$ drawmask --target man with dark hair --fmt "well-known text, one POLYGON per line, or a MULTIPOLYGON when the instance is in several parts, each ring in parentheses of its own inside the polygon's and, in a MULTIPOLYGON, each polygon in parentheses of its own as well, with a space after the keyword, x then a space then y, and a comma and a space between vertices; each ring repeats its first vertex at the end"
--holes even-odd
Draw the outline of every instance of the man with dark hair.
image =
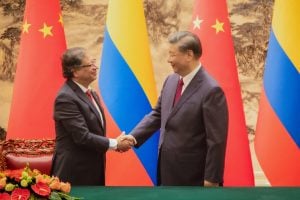
POLYGON ((6 133, 5 129, 0 126, 0 141, 4 140, 3 141, 6 139, 6 133))
POLYGON ((56 132, 56 144, 52 167, 51 174, 57 176, 63 181, 67 181, 74 185, 105 185, 105 154, 108 149, 122 151, 127 151, 135 142, 133 138, 119 137, 116 139, 110 139, 105 137, 106 133, 105 116, 98 96, 90 87, 90 83, 97 79, 97 68, 95 63, 95 59, 91 59, 84 48, 77 47, 66 50, 62 57, 62 63, 63 75, 67 80, 60 90, 55 100, 54 109, 54 116, 56 132))
POLYGON ((183 31, 172 34, 169 38, 169 54, 168 61, 171 65, 175 73, 167 77, 164 83, 157 105, 130 133, 137 141, 136 147, 140 146, 156 131, 160 129, 158 170, 158 183, 162 185, 217 186, 222 185, 223 181, 224 164, 228 124, 228 112, 226 100, 223 91, 218 84, 206 71, 199 61, 202 54, 202 48, 199 38, 191 32, 183 31))

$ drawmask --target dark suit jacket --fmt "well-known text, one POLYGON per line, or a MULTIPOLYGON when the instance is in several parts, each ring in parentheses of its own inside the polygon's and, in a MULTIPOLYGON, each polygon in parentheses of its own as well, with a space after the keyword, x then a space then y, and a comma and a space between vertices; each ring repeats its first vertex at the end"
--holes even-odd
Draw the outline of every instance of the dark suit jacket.
POLYGON ((215 80, 201 67, 197 73, 183 93, 178 103, 173 108, 173 102, 179 77, 177 74, 173 74, 168 77, 165 82, 157 104, 153 111, 144 118, 134 129, 131 133, 136 139, 138 143, 137 147, 143 144, 154 132, 160 128, 159 155, 159 182, 163 185, 203 185, 204 179, 212 182, 223 183, 223 175, 226 143, 228 124, 228 114, 227 105, 224 93, 215 80))
MULTIPOLYGON (((57 176, 63 181, 67 181, 74 185, 105 185, 105 153, 109 146, 109 140, 105 136, 105 119, 103 114, 104 122, 104 127, 102 126, 99 113, 87 96, 73 81, 69 80, 63 86, 56 97, 54 109, 54 116, 56 132, 56 145, 51 173, 56 176, 57 176)), ((97 95, 93 92, 93 96, 103 113, 99 99, 97 95)))

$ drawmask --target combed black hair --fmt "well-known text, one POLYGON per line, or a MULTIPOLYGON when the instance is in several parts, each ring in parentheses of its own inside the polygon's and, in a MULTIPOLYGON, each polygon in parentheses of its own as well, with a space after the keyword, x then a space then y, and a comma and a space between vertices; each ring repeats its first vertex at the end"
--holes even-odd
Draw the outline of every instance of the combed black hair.
POLYGON ((189 50, 193 51, 195 58, 199 59, 201 57, 202 53, 202 47, 201 42, 197 35, 194 34, 188 31, 180 31, 170 35, 168 39, 169 43, 174 44, 178 43, 179 45, 178 47, 181 52, 185 52, 189 50))

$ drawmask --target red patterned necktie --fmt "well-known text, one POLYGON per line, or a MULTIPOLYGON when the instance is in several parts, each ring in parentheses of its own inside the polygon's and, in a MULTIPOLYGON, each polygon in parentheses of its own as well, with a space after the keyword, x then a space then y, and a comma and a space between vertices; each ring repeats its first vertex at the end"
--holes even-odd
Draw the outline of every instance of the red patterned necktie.
POLYGON ((92 94, 90 90, 88 90, 87 89, 86 94, 90 100, 92 103, 93 101, 93 99, 92 94))
POLYGON ((182 77, 178 82, 175 96, 173 105, 174 107, 179 100, 181 96, 182 90, 182 86, 183 88, 184 83, 182 79, 182 77))

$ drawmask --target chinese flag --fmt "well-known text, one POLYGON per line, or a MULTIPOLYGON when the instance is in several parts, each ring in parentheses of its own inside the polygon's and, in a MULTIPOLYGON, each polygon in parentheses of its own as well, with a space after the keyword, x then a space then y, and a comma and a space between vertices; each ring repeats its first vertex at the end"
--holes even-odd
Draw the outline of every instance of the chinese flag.
POLYGON ((63 82, 62 72, 60 62, 60 57, 66 48, 66 44, 64 34, 62 17, 60 7, 59 0, 27 0, 25 9, 19 53, 17 68, 14 85, 13 97, 12 102, 8 127, 8 138, 38 139, 47 138, 54 138, 55 134, 54 126, 54 122, 52 118, 53 112, 53 106, 56 93, 63 82))
POLYGON ((202 43, 203 53, 201 59, 201 63, 210 74, 219 82, 225 93, 227 100, 229 112, 229 125, 225 163, 224 184, 226 186, 254 186, 254 181, 253 172, 248 139, 241 97, 241 94, 236 65, 230 25, 227 9, 226 0, 196 0, 193 15, 191 27, 191 31, 198 35, 202 43))

